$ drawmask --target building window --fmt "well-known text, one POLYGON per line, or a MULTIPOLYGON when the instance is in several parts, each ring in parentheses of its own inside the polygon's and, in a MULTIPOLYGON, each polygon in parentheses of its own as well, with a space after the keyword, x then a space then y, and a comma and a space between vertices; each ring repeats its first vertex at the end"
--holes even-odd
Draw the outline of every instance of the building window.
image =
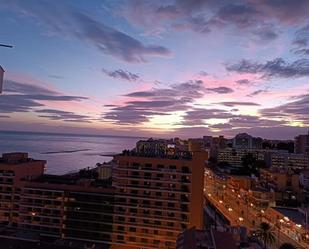
POLYGON ((135 242, 136 240, 136 238, 134 237, 129 237, 128 240, 132 242, 135 242))

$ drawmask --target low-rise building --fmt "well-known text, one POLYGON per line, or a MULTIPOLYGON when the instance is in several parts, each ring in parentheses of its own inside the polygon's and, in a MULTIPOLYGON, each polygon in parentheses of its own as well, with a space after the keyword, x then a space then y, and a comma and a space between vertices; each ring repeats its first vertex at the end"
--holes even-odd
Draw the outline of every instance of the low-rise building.
POLYGON ((305 169, 309 167, 309 155, 301 154, 290 153, 283 151, 274 151, 270 154, 271 162, 271 167, 289 168, 300 169, 305 169))
POLYGON ((226 163, 232 167, 237 168, 243 167, 242 166, 242 158, 248 154, 252 154, 255 159, 264 161, 265 159, 266 150, 265 150, 245 149, 242 149, 227 148, 223 150, 219 150, 218 157, 218 163, 226 163))
POLYGON ((303 201, 304 197, 302 190, 300 186, 300 176, 297 172, 296 174, 292 169, 273 168, 269 169, 262 169, 260 172, 260 177, 259 181, 260 185, 271 191, 275 193, 275 199, 277 205, 295 205, 303 201))

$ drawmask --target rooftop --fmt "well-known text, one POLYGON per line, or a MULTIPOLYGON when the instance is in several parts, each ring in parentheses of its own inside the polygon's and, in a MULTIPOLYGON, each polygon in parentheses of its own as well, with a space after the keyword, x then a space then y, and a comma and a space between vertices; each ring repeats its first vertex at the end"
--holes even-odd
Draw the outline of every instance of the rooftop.
POLYGON ((157 158, 165 159, 178 160, 192 160, 192 153, 188 152, 189 151, 184 151, 170 155, 171 154, 167 154, 149 153, 139 153, 134 150, 125 150, 120 154, 117 155, 124 156, 140 157, 157 158))
POLYGON ((2 154, 2 157, 0 157, 0 164, 9 164, 16 165, 31 162, 36 162, 40 161, 43 162, 47 162, 43 160, 36 160, 28 157, 28 153, 20 152, 15 152, 13 153, 6 153, 2 154))

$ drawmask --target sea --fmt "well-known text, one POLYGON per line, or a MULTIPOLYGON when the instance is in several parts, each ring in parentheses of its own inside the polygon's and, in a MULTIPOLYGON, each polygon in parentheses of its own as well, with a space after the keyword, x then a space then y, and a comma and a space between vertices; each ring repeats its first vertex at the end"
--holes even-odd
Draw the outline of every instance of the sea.
POLYGON ((59 175, 63 174, 76 172, 80 169, 89 167, 91 168, 95 167, 97 163, 101 163, 110 161, 113 155, 121 152, 125 149, 131 149, 135 147, 136 142, 143 138, 133 137, 110 136, 96 135, 57 134, 45 133, 22 132, 0 131, 0 154, 11 152, 28 152, 30 157, 36 159, 47 160, 46 173, 59 175))

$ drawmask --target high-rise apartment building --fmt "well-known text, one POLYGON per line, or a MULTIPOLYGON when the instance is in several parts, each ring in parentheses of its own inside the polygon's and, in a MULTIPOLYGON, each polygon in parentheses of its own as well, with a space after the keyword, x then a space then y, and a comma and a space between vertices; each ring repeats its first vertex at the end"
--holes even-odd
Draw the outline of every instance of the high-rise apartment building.
POLYGON ((309 130, 307 135, 299 135, 295 137, 294 146, 294 152, 296 153, 305 154, 309 155, 309 130))
POLYGON ((118 165, 115 169, 113 175, 113 182, 115 189, 115 201, 113 233, 113 248, 139 249, 142 248, 158 248, 162 249, 175 248, 177 235, 186 229, 194 226, 198 229, 203 228, 203 183, 204 175, 205 153, 195 152, 189 154, 170 157, 166 156, 163 157, 154 155, 148 156, 128 151, 120 155, 114 157, 118 165))
POLYGON ((233 148, 242 149, 261 149, 263 140, 260 138, 253 137, 249 135, 246 133, 240 133, 235 136, 233 140, 233 148))

